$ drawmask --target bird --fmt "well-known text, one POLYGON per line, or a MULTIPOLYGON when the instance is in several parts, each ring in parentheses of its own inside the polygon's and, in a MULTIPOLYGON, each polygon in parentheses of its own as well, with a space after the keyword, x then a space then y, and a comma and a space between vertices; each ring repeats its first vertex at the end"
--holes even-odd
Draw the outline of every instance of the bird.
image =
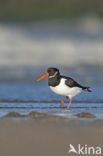
POLYGON ((81 85, 72 78, 70 77, 60 75, 60 73, 59 69, 58 69, 54 67, 49 67, 51 68, 48 68, 46 73, 42 76, 36 80, 38 82, 44 78, 48 76, 48 84, 51 90, 55 93, 61 96, 65 96, 66 97, 62 100, 61 101, 60 106, 62 107, 64 106, 64 102, 68 100, 69 97, 69 103, 67 107, 67 110, 70 110, 70 107, 72 102, 72 98, 77 95, 81 93, 83 91, 91 92, 90 87, 86 86, 83 86, 81 85))

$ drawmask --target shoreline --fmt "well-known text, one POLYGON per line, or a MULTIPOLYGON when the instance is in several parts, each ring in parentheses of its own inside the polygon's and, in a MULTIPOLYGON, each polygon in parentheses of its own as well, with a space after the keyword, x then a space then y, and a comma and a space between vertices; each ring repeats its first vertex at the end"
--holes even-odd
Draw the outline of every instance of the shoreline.
POLYGON ((102 119, 95 118, 97 117, 93 114, 88 112, 83 111, 85 112, 80 112, 71 116, 72 117, 69 117, 65 115, 65 116, 63 115, 47 113, 42 112, 42 113, 35 111, 31 111, 30 113, 26 114, 19 113, 15 111, 14 112, 10 112, 0 117, 0 119, 14 119, 12 118, 17 119, 28 119, 26 120, 33 119, 46 119, 44 120, 52 119, 59 120, 57 119, 68 120, 85 120, 83 121, 89 120, 87 121, 91 120, 95 121, 97 120, 101 120, 102 122, 102 119))

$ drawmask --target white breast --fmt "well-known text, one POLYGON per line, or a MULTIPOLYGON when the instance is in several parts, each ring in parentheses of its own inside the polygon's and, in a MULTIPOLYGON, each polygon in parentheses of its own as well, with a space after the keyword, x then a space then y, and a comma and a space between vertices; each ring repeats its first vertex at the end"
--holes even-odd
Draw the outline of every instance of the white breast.
POLYGON ((80 93, 81 93, 82 89, 78 87, 72 87, 72 88, 66 85, 65 83, 66 79, 62 78, 59 84, 59 85, 54 87, 50 86, 50 89, 54 92, 59 95, 66 96, 70 97, 71 99, 74 95, 75 96, 80 93))

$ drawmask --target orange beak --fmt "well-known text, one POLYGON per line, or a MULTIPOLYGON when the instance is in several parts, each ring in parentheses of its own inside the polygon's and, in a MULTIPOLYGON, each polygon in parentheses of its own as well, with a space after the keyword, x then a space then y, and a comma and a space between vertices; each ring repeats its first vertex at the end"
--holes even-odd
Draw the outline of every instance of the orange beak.
POLYGON ((42 76, 35 81, 39 81, 48 76, 48 72, 42 76))

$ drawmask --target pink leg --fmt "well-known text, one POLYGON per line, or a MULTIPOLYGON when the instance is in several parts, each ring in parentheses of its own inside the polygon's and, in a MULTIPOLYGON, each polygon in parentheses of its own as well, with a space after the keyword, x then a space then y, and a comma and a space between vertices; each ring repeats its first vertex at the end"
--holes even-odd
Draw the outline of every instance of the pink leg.
POLYGON ((70 99, 69 104, 67 108, 67 110, 70 110, 71 102, 72 104, 72 99, 70 99))
POLYGON ((67 97, 62 100, 61 101, 60 107, 63 107, 64 106, 64 102, 69 98, 66 96, 67 97))

